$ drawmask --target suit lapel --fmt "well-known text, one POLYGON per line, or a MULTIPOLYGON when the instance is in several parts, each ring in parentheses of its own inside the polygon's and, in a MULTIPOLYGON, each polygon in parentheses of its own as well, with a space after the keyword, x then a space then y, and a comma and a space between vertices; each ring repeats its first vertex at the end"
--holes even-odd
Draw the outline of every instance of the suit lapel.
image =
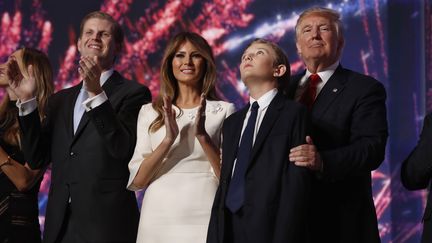
POLYGON ((104 84, 102 87, 106 94, 109 99, 114 92, 115 94, 116 88, 116 87, 124 82, 124 80, 122 76, 116 71, 114 71, 112 75, 110 77, 104 84))
POLYGON ((227 151, 222 151, 224 156, 224 162, 223 160, 225 170, 223 174, 225 180, 230 181, 231 176, 234 162, 237 154, 243 123, 244 120, 249 107, 248 105, 241 110, 240 110, 231 122, 232 126, 229 130, 229 134, 225 134, 223 141, 233 146, 226 146, 223 148, 227 151))
POLYGON ((295 95, 299 84, 301 79, 305 74, 306 71, 304 71, 300 74, 296 75, 292 77, 287 88, 286 93, 286 94, 288 98, 293 100, 295 99, 295 95))
POLYGON ((274 98, 270 104, 266 112, 262 122, 259 128, 257 136, 254 144, 252 150, 251 158, 250 163, 248 166, 250 167, 252 163, 251 163, 257 155, 258 152, 262 146, 273 126, 280 114, 279 109, 283 108, 284 102, 284 96, 280 93, 278 93, 274 98))
MULTIPOLYGON (((122 82, 122 78, 120 74, 118 72, 114 71, 110 78, 106 81, 102 87, 106 94, 108 98, 108 100, 115 91, 115 88, 118 84, 122 82)), ((81 119, 73 140, 72 143, 74 143, 79 136, 87 125, 89 121, 89 117, 86 111, 84 113, 81 119)), ((71 118, 73 122, 73 114, 71 118)), ((73 128, 72 126, 72 130, 73 132, 73 128)), ((79 93, 79 88, 78 91, 79 93)), ((76 97, 75 100, 76 102, 76 97)))
POLYGON ((327 82, 317 97, 314 104, 312 108, 312 112, 313 116, 317 118, 322 116, 330 106, 335 99, 343 90, 345 86, 346 78, 344 74, 343 69, 340 64, 334 73, 327 82))

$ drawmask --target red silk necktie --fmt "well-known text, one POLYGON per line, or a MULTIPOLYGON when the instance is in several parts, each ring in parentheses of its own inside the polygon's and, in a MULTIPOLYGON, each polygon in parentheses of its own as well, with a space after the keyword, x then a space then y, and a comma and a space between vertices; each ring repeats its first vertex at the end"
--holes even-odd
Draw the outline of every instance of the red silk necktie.
POLYGON ((319 75, 317 74, 311 74, 309 78, 308 77, 307 87, 305 91, 303 93, 299 100, 302 104, 306 105, 309 109, 311 109, 316 97, 317 93, 317 88, 318 84, 322 81, 319 75))

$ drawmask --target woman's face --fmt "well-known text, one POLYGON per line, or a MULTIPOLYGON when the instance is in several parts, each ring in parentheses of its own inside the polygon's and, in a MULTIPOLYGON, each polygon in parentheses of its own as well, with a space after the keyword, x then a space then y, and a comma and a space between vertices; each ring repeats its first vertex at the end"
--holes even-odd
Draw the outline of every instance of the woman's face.
POLYGON ((172 68, 174 76, 179 83, 183 83, 187 85, 191 85, 197 87, 204 74, 205 66, 205 59, 192 44, 188 41, 187 41, 181 45, 175 54, 172 63, 172 68))
POLYGON ((0 87, 5 87, 9 85, 10 81, 14 79, 19 77, 20 75, 22 76, 23 71, 21 70, 24 70, 24 66, 22 57, 23 51, 22 49, 21 49, 14 52, 9 56, 8 60, 4 63, 0 64, 0 87))

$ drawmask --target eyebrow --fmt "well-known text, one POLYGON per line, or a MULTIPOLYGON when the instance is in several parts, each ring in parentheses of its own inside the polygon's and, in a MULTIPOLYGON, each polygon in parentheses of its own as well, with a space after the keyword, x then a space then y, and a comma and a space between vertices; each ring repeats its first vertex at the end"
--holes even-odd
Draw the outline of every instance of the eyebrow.
POLYGON ((266 53, 270 53, 269 52, 267 49, 263 48, 257 48, 257 50, 262 50, 266 52, 266 53))
MULTIPOLYGON (((331 26, 331 23, 326 23, 320 22, 322 23, 318 23, 317 26, 320 26, 327 25, 331 26)), ((312 24, 307 24, 303 26, 302 29, 309 27, 312 27, 314 25, 312 24)))
MULTIPOLYGON (((270 53, 267 49, 263 48, 257 48, 257 50, 262 50, 266 52, 266 53, 270 53)), ((248 52, 244 52, 242 55, 242 57, 246 55, 248 52)))
MULTIPOLYGON (((181 54, 185 54, 188 52, 184 51, 179 51, 175 52, 176 54, 180 53, 181 54)), ((198 54, 196 53, 200 54, 200 52, 198 51, 193 51, 189 54, 198 54)))

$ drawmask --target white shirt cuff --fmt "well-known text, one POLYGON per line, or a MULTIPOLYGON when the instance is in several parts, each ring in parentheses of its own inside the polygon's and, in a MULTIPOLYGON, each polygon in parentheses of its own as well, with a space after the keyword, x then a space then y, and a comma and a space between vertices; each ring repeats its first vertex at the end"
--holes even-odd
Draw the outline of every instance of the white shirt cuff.
POLYGON ((91 98, 86 99, 82 104, 87 112, 99 106, 104 103, 104 102, 108 100, 108 98, 105 92, 104 91, 99 94, 91 98))
POLYGON ((33 112, 37 107, 37 102, 36 97, 32 97, 34 98, 28 100, 24 102, 22 102, 19 100, 17 100, 16 105, 18 108, 19 112, 19 116, 25 116, 33 112))

